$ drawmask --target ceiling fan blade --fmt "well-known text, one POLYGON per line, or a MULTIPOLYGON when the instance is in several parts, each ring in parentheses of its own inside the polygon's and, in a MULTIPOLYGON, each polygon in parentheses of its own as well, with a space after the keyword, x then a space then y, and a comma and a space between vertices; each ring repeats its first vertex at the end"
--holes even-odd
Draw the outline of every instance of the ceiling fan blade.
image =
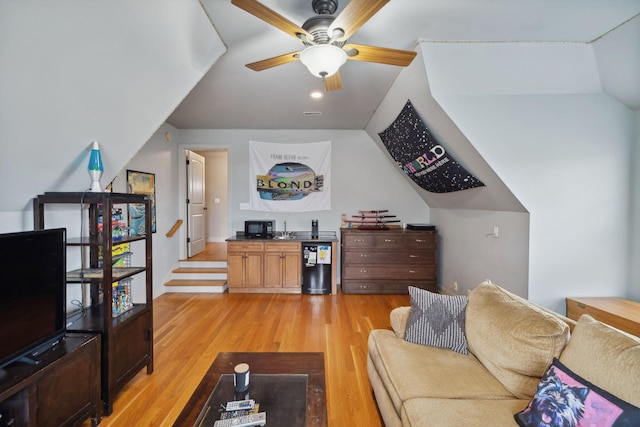
POLYGON ((232 0, 231 3, 251 14, 288 34, 300 40, 302 35, 305 36, 311 40, 313 40, 313 36, 299 26, 256 0, 232 0))
POLYGON ((342 88, 342 81, 339 72, 337 72, 332 75, 324 79, 324 83, 325 89, 327 92, 339 90, 342 88))
POLYGON ((245 65, 249 68, 255 71, 260 71, 277 66, 281 65, 298 60, 300 52, 293 52, 274 57, 252 63, 245 65))
POLYGON ((348 44, 342 47, 346 51, 348 59, 369 62, 400 66, 408 66, 416 55, 416 51, 410 51, 363 45, 353 44, 348 44))
POLYGON ((367 21, 385 5, 390 0, 351 0, 345 7, 341 13, 337 16, 328 29, 328 33, 331 38, 335 29, 341 29, 345 34, 336 38, 337 41, 345 41, 352 35, 367 21))

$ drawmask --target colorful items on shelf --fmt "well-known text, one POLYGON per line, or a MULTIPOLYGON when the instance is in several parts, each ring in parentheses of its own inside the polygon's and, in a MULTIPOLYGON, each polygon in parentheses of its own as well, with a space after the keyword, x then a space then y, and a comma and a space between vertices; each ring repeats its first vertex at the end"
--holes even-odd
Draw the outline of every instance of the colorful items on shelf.
POLYGON ((127 279, 121 280, 118 282, 114 282, 112 285, 112 314, 115 316, 120 315, 133 308, 133 303, 131 297, 131 283, 132 279, 127 279))

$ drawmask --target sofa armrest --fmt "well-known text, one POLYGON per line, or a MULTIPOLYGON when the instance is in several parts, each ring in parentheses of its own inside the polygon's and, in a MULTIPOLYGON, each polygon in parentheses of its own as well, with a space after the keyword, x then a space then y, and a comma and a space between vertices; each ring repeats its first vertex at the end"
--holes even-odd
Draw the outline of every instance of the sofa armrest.
POLYGON ((396 336, 404 339, 405 335, 407 322, 408 320, 411 307, 409 306, 404 306, 393 309, 390 314, 390 320, 391 326, 396 336))

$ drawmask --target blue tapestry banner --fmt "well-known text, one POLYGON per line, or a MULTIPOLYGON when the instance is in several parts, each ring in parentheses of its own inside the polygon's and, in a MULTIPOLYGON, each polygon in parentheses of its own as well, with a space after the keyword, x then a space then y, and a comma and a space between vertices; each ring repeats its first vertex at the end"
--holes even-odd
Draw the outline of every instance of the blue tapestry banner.
POLYGON ((431 134, 429 130, 415 110, 411 102, 407 101, 404 108, 393 123, 379 135, 389 153, 407 175, 422 188, 430 192, 439 193, 446 193, 484 186, 482 182, 461 166, 431 134))

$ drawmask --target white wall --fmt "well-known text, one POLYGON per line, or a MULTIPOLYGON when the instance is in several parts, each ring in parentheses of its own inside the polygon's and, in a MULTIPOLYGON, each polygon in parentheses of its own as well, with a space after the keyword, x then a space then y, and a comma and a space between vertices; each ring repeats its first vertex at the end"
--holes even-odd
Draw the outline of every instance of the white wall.
MULTIPOLYGON (((18 213, 30 209, 30 197, 46 191, 84 191, 90 184, 86 169, 91 142, 96 139, 101 145, 105 170, 104 179, 109 181, 152 135, 225 50, 223 45, 198 0, 145 2, 124 0, 97 2, 20 0, 0 2, 0 211, 18 213)), ((19 219, 9 220, 13 227, 31 225, 19 219)))
MULTIPOLYGON (((178 149, 176 144, 165 139, 166 132, 175 133, 179 131, 165 123, 150 139, 136 155, 119 173, 113 183, 113 192, 127 192, 126 179, 126 170, 133 170, 155 174, 156 190, 156 233, 152 234, 153 254, 153 294, 154 298, 162 294, 165 279, 179 258, 179 243, 177 234, 170 238, 165 235, 171 228, 179 217, 176 195, 178 191, 178 149)), ((132 260, 133 265, 144 265, 143 252, 134 253, 132 260)))
POLYGON ((440 246, 439 250, 441 282, 445 288, 454 282, 458 283, 458 293, 465 294, 486 279, 506 288, 515 293, 526 297, 528 292, 529 246, 529 214, 499 211, 490 211, 455 209, 431 209, 432 222, 440 228, 440 246), (497 235, 493 234, 496 229, 497 235))
POLYGON ((640 128, 640 110, 637 110, 635 115, 636 127, 636 132, 634 150, 631 158, 632 164, 632 180, 631 197, 632 203, 630 216, 631 220, 630 233, 631 237, 630 250, 630 262, 629 297, 640 302, 640 166, 640 128))
POLYGON ((589 45, 577 44, 428 44, 422 46, 433 93, 439 103, 530 212, 528 297, 532 300, 560 312, 564 312, 564 298, 568 296, 625 295, 628 281, 628 255, 630 150, 635 138, 635 121, 630 109, 601 92, 593 52, 589 45))
POLYGON ((445 286, 457 281, 459 293, 465 294, 486 278, 525 298, 528 293, 527 273, 528 259, 528 216, 526 210, 465 135, 432 96, 422 50, 418 48, 418 55, 411 65, 401 71, 398 78, 367 126, 367 131, 382 148, 378 133, 388 127, 401 110, 408 98, 439 143, 473 174, 485 183, 485 187, 443 194, 429 193, 412 183, 417 195, 421 196, 431 208, 431 223, 438 227, 440 238, 439 282, 445 286), (501 231, 498 238, 490 238, 485 235, 493 232, 493 226, 498 226, 501 231))

